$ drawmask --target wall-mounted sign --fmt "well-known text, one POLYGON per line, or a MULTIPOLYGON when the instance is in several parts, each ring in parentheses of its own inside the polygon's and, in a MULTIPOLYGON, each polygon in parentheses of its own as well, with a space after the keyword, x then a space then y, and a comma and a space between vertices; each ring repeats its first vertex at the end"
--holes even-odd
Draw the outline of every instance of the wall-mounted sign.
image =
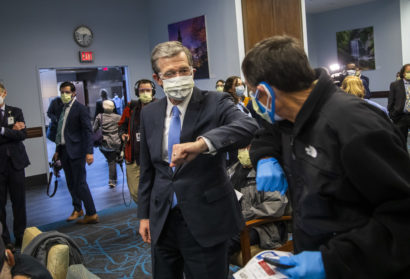
POLYGON ((79 54, 80 58, 80 62, 83 63, 88 62, 86 63, 93 62, 94 56, 93 52, 91 51, 80 51, 79 54))

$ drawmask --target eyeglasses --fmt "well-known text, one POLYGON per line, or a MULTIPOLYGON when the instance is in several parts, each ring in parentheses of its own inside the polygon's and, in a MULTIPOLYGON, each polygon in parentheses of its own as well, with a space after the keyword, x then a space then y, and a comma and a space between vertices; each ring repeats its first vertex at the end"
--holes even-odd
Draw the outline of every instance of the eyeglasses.
POLYGON ((170 70, 162 74, 163 73, 159 73, 160 78, 163 79, 168 79, 173 78, 177 76, 188 76, 192 74, 192 67, 183 67, 176 71, 174 70, 170 70))

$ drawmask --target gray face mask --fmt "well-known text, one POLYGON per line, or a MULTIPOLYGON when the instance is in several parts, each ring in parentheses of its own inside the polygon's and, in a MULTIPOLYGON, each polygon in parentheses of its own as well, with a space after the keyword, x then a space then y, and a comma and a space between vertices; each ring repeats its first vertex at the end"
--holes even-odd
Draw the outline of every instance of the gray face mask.
POLYGON ((192 75, 188 76, 179 76, 172 78, 163 80, 163 86, 164 92, 167 96, 167 97, 175 100, 180 101, 184 100, 191 92, 195 84, 192 75))
POLYGON ((4 99, 1 95, 0 97, 0 104, 1 106, 4 102, 4 99))

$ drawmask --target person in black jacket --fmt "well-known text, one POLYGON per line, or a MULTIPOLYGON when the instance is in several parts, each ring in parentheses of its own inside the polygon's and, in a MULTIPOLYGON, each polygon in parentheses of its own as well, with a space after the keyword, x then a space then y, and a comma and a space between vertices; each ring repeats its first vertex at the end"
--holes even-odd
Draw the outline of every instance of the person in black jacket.
POLYGON ((54 142, 55 142, 56 135, 57 133, 58 121, 60 117, 64 105, 60 97, 56 97, 51 101, 47 111, 47 115, 50 119, 50 121, 49 126, 48 126, 46 135, 48 139, 54 142))
POLYGON ((410 278, 410 224, 408 220, 410 213, 410 158, 405 144, 385 113, 360 99, 345 93, 335 85, 328 74, 322 69, 313 70, 300 42, 293 38, 285 36, 278 36, 263 40, 248 52, 242 64, 242 69, 253 99, 257 105, 259 113, 273 124, 257 133, 251 144, 250 153, 253 165, 257 167, 257 188, 271 191, 278 190, 285 194, 286 185, 273 183, 275 176, 271 172, 279 162, 283 166, 289 186, 289 196, 293 210, 293 235, 295 256, 279 258, 281 263, 294 266, 281 272, 292 278, 410 278))
POLYGON ((2 235, 3 241, 7 244, 11 243, 10 235, 6 222, 6 210, 7 196, 9 193, 12 206, 14 220, 13 223, 13 229, 16 246, 21 246, 23 236, 26 225, 26 214, 25 191, 24 183, 25 177, 25 169, 30 163, 24 146, 22 142, 26 137, 26 132, 23 114, 20 108, 9 106, 5 104, 5 99, 7 92, 3 84, 0 83, 0 174, 0 221, 3 225, 3 230, 2 235))
POLYGON ((392 120, 398 128, 402 134, 406 142, 408 135, 408 130, 410 127, 410 64, 406 64, 401 68, 400 73, 400 79, 395 81, 390 84, 390 92, 388 98, 388 108, 389 114, 392 120))

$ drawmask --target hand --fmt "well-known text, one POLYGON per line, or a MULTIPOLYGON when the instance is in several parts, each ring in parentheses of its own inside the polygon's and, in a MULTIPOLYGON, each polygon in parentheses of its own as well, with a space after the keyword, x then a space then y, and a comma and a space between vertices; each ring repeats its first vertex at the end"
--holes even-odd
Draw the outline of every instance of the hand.
POLYGON ((295 266, 291 268, 285 269, 278 268, 278 271, 292 279, 304 278, 305 279, 325 279, 326 277, 321 252, 317 251, 304 251, 299 254, 289 257, 280 257, 279 262, 282 264, 291 265, 295 266))
POLYGON ((59 153, 57 152, 55 152, 52 158, 52 161, 55 162, 59 159, 59 153))
POLYGON ((283 170, 278 162, 275 158, 268 158, 266 159, 262 159, 258 161, 256 178, 257 190, 260 191, 270 192, 279 191, 281 195, 284 195, 288 187, 288 184, 283 170))
POLYGON ((93 154, 86 154, 86 161, 88 165, 91 165, 93 163, 94 159, 93 158, 93 154))
POLYGON ((25 123, 23 122, 17 122, 14 124, 12 129, 15 130, 21 130, 25 128, 25 123))
POLYGON ((123 142, 128 142, 129 140, 129 135, 127 134, 123 134, 121 137, 123 142))
POLYGON ((144 242, 149 243, 151 243, 151 240, 149 224, 149 219, 141 219, 140 222, 139 232, 144 242))
POLYGON ((170 165, 170 167, 175 167, 182 164, 186 162, 188 162, 196 158, 199 154, 208 150, 208 147, 205 142, 201 137, 197 141, 180 144, 176 144, 173 146, 172 155, 172 159, 170 165))

